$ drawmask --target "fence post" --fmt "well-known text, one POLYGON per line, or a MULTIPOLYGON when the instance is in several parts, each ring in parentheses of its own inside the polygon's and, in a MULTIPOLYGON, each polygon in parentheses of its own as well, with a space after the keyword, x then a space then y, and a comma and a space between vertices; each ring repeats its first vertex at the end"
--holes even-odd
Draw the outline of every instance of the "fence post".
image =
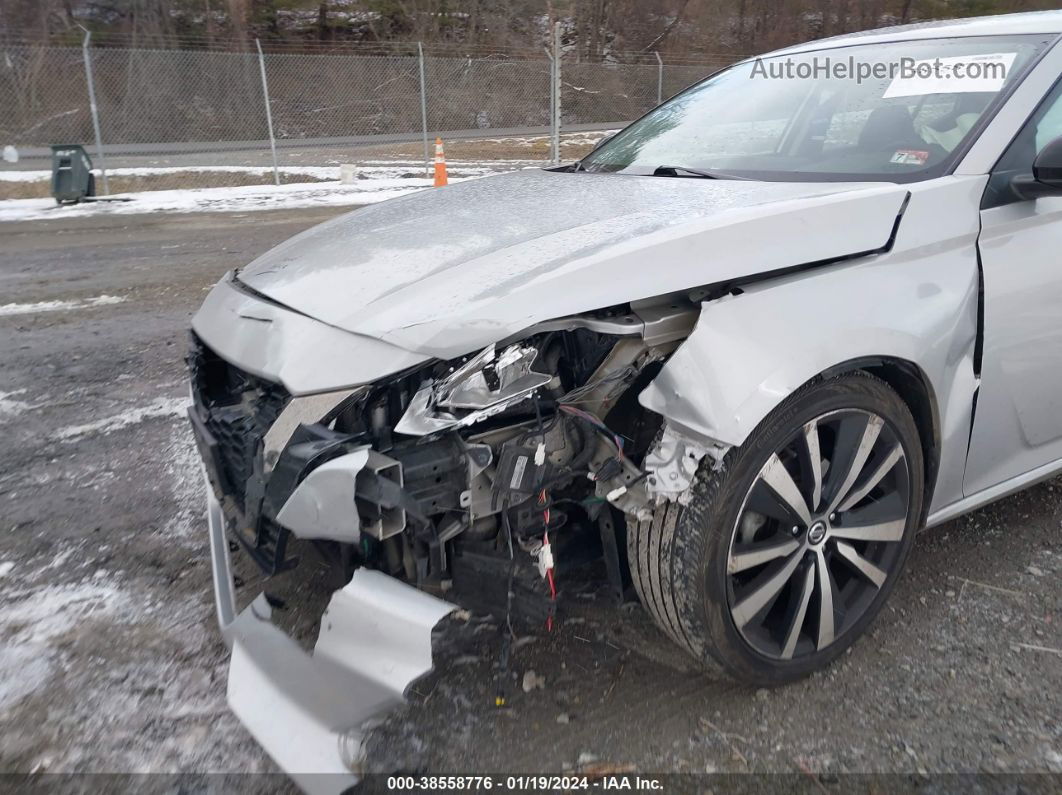
POLYGON ((280 185, 278 165, 274 132, 272 119, 269 93, 264 58, 259 39, 255 39, 257 49, 264 97, 267 122, 272 157, 274 180, 276 186, 280 185))
POLYGON ((658 51, 654 51, 658 64, 658 75, 657 98, 657 105, 661 104, 663 99, 663 85, 664 65, 661 57, 658 51))
POLYGON ((431 172, 428 130, 427 105, 427 93, 424 52, 422 43, 418 42, 420 94, 422 122, 423 144, 426 177, 431 177, 431 172))
POLYGON ((549 103, 548 122, 550 138, 550 159, 552 163, 554 156, 553 145, 553 129, 555 118, 555 94, 554 87, 555 65, 555 59, 551 41, 550 46, 544 47, 549 63, 549 86, 548 90, 549 98, 549 103))
POLYGON ((92 33, 83 27, 85 31, 85 36, 83 40, 83 57, 90 104, 90 110, 93 123, 96 145, 97 155, 101 172, 104 195, 109 195, 109 186, 104 156, 100 123, 94 87, 94 81, 89 46, 92 33))
POLYGON ((552 82, 551 91, 552 95, 551 108, 552 112, 551 127, 551 158, 553 163, 560 163, 560 132, 562 111, 561 48, 561 22, 555 22, 553 33, 552 82))

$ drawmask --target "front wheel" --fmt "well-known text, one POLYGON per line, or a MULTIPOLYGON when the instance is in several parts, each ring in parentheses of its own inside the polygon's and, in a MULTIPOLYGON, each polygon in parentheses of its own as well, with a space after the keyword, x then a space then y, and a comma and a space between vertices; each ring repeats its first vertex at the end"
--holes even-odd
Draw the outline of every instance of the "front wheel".
POLYGON ((923 459, 918 432, 908 407, 886 383, 859 371, 814 383, 796 392, 758 426, 745 444, 728 452, 720 464, 706 459, 693 485, 687 506, 672 503, 657 509, 652 520, 630 527, 628 541, 632 578, 644 606, 673 638, 708 666, 734 678, 759 685, 782 684, 805 676, 831 662, 855 641, 881 609, 903 567, 920 520, 924 490, 923 459))

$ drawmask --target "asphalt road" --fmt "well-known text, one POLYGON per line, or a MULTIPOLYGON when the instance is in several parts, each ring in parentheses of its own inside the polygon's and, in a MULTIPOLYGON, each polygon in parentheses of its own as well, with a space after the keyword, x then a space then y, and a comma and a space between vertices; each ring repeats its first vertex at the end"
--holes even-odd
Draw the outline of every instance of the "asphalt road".
MULTIPOLYGON (((199 469, 182 413, 186 395, 182 358, 188 321, 211 284, 227 271, 336 210, 215 215, 105 217, 0 225, 0 772, 59 771, 139 772, 273 771, 273 767, 225 706, 226 654, 214 627, 199 469)), ((498 635, 489 626, 478 641, 414 687, 410 704, 382 726, 375 737, 370 767, 439 772, 563 771, 591 763, 655 772, 790 772, 828 789, 838 773, 1062 772, 1062 481, 1052 481, 928 533, 918 539, 908 571, 873 631, 834 667, 790 688, 756 691, 707 679, 652 626, 638 606, 615 609, 589 591, 572 595, 573 614, 550 636, 540 633, 517 647, 507 673, 497 672, 498 635), (545 685, 525 693, 521 685, 529 670, 545 685), (495 706, 498 689, 506 691, 505 707, 495 706)))
MULTIPOLYGON (((268 140, 246 142, 197 142, 146 144, 107 144, 105 165, 109 168, 244 166, 271 167, 272 155, 268 140)), ((396 149, 421 153, 421 133, 369 135, 327 139, 290 139, 277 141, 277 155, 280 165, 334 165, 396 149)), ((432 144, 438 135, 459 150, 480 148, 479 142, 509 139, 549 139, 549 127, 523 127, 519 128, 493 128, 432 132, 429 137, 432 144)), ((46 146, 21 149, 19 160, 14 162, 0 160, 0 171, 51 169, 51 152, 46 146)), ((564 125, 563 136, 619 129, 628 125, 628 120, 590 124, 564 125)), ((94 144, 86 143, 85 147, 98 169, 100 165, 94 144)))

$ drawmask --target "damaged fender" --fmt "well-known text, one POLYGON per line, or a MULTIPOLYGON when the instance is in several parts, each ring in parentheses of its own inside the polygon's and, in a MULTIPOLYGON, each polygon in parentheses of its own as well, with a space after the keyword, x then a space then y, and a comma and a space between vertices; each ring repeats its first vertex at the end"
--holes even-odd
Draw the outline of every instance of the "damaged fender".
MULTIPOLYGON (((977 379, 974 370, 979 284, 976 244, 978 226, 976 213, 935 214, 930 207, 939 202, 975 206, 984 186, 984 177, 957 178, 912 186, 910 205, 899 223, 894 244, 884 253, 843 263, 802 270, 747 286, 741 292, 703 303, 696 329, 639 397, 641 405, 664 416, 671 431, 710 447, 740 446, 759 423, 791 393, 815 377, 847 363, 878 359, 898 360, 915 365, 927 382, 941 436, 963 435, 968 438, 977 379), (907 310, 897 315, 897 305, 907 310)), ((952 454, 950 459, 940 461, 934 507, 960 498, 965 455, 952 454)), ((966 451, 966 442, 942 448, 966 451)))

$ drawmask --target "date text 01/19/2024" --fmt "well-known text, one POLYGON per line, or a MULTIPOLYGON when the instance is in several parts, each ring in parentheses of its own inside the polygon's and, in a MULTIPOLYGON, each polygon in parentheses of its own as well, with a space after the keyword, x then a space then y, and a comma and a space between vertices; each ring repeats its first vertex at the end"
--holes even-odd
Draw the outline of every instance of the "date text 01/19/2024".
POLYGON ((657 778, 623 774, 619 775, 607 775, 591 778, 584 775, 570 775, 556 776, 552 775, 468 776, 390 776, 387 780, 387 790, 396 792, 445 791, 474 791, 495 790, 516 792, 531 791, 568 791, 598 789, 602 790, 663 791, 663 783, 657 778))

